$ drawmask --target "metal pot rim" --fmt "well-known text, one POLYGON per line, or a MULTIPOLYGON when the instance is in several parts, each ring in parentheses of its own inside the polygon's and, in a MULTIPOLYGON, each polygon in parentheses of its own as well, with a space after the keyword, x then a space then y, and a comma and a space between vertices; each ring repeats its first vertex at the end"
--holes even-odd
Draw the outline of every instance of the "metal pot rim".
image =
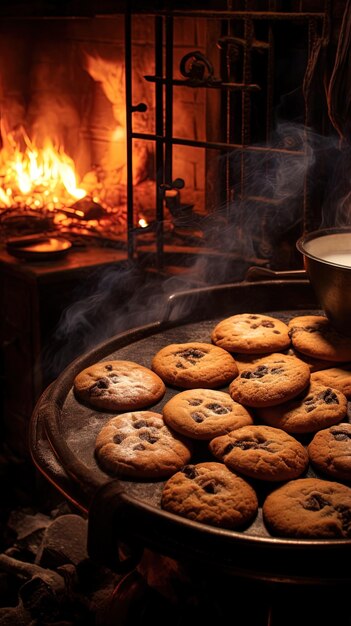
POLYGON ((308 232, 310 233, 305 234, 298 239, 296 243, 296 246, 300 253, 309 259, 314 260, 327 266, 331 266, 343 269, 349 271, 350 267, 334 262, 335 261, 326 260, 312 253, 305 248, 305 244, 306 244, 313 240, 320 239, 328 235, 347 234, 351 235, 351 227, 330 227, 308 232))

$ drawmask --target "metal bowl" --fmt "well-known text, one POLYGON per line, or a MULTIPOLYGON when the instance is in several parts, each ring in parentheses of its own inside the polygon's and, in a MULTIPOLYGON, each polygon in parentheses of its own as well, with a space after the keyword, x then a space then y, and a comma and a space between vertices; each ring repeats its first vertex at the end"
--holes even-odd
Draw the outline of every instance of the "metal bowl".
POLYGON ((319 303, 334 328, 345 335, 351 336, 351 228, 329 228, 315 231, 301 237, 297 242, 297 249, 303 254, 306 271, 319 303))

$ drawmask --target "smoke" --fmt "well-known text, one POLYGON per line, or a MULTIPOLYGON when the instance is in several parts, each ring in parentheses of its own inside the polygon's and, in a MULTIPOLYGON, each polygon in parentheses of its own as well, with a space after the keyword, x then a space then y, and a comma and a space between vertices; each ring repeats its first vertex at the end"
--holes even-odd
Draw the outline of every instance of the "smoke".
POLYGON ((146 275, 138 264, 126 262, 115 264, 89 275, 84 284, 78 287, 72 297, 74 303, 63 311, 56 329, 43 352, 44 371, 49 381, 53 380, 73 359, 83 354, 98 344, 110 339, 118 333, 163 319, 167 312, 169 294, 197 285, 187 275, 186 282, 173 278, 163 281, 155 274, 146 275))
POLYGON ((57 328, 44 352, 44 358, 49 379, 53 379, 69 363, 76 357, 84 353, 97 344, 128 328, 138 325, 141 318, 145 324, 152 319, 155 304, 150 296, 146 294, 149 285, 143 284, 140 268, 127 264, 115 264, 89 275, 83 283, 79 285, 72 297, 74 303, 64 310, 58 323, 57 328))
MULTIPOLYGON (((341 161, 345 167, 345 155, 341 154, 336 137, 322 137, 299 124, 282 123, 277 126, 269 148, 254 145, 251 149, 234 152, 218 161, 219 181, 229 174, 232 184, 232 201, 215 208, 201 219, 204 241, 202 251, 197 248, 192 261, 182 273, 167 279, 150 272, 145 272, 138 262, 111 265, 90 277, 75 295, 73 304, 66 309, 62 315, 55 334, 47 349, 46 356, 51 379, 55 377, 72 360, 98 344, 123 331, 163 319, 170 294, 195 288, 243 280, 247 268, 260 260, 274 268, 274 263, 283 262, 283 270, 292 267, 286 249, 292 249, 300 261, 295 244, 303 225, 305 184, 308 176, 317 187, 321 183, 319 175, 321 161, 331 154, 333 158, 332 180, 337 180, 341 161), (285 246, 285 241, 291 231, 291 246, 285 246)), ((338 205, 344 218, 349 217, 351 196, 349 192, 339 197, 338 205)), ((322 215, 333 195, 327 192, 321 211, 321 222, 325 221, 322 215)), ((176 317, 184 312, 180 307, 173 313, 176 317)), ((195 297, 191 305, 196 306, 195 297)))
POLYGON ((254 264, 259 259, 266 259, 268 263, 276 263, 281 252, 279 245, 289 233, 301 225, 303 220, 304 188, 306 175, 315 164, 315 139, 314 134, 301 125, 284 122, 278 125, 268 148, 260 145, 254 146, 250 149, 234 152, 223 158, 219 165, 223 180, 226 172, 233 181, 231 187, 232 201, 214 210, 207 220, 206 234, 209 245, 216 246, 225 253, 222 266, 209 266, 203 277, 207 281, 215 282, 215 274, 221 280, 226 272, 226 264, 243 259, 254 264))

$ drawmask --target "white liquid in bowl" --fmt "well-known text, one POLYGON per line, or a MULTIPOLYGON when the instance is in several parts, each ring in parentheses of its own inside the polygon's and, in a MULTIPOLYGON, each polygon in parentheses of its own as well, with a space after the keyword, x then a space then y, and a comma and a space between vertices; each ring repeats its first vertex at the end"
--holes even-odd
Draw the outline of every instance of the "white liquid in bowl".
POLYGON ((305 252, 323 261, 334 263, 346 267, 351 267, 351 233, 339 233, 337 234, 327 235, 312 240, 305 243, 305 252))
POLYGON ((343 253, 341 252, 339 253, 332 253, 328 254, 323 257, 323 260, 341 265, 348 267, 351 267, 351 252, 347 252, 343 253))

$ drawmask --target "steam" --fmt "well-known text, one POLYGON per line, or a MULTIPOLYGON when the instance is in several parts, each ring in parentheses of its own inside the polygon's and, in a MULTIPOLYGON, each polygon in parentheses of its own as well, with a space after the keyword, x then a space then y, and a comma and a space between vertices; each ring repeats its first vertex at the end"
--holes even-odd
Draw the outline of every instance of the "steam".
POLYGON ((340 227, 349 226, 351 222, 351 191, 346 194, 345 198, 342 198, 339 204, 338 217, 337 221, 336 226, 340 227))
MULTIPOLYGON (((215 210, 207 221, 207 239, 210 245, 216 246, 225 253, 220 263, 204 266, 204 259, 200 258, 195 265, 194 271, 199 269, 205 282, 222 282, 228 274, 228 264, 235 264, 240 267, 240 259, 253 264, 262 258, 273 264, 278 261, 277 254, 281 252, 279 246, 288 233, 302 224, 303 216, 303 194, 306 174, 315 163, 315 138, 313 134, 300 125, 283 122, 279 125, 273 137, 269 148, 255 145, 253 150, 235 152, 229 155, 229 168, 234 180, 232 202, 215 210), (241 186, 240 168, 243 168, 245 184, 241 186)), ((224 158, 220 166, 223 170, 228 166, 224 158)), ((286 259, 285 270, 291 263, 291 259, 286 259)), ((241 278, 234 273, 233 280, 241 278)))
MULTIPOLYGON (((181 276, 162 280, 149 274, 147 279, 138 264, 117 264, 91 276, 76 298, 75 302, 63 314, 54 337, 48 358, 53 376, 59 372, 78 355, 82 354, 98 344, 127 329, 147 324, 162 319, 167 309, 169 294, 194 288, 242 280, 248 267, 260 259, 266 259, 269 264, 274 258, 281 241, 289 230, 301 225, 303 218, 303 197, 306 174, 315 166, 317 150, 325 148, 311 131, 299 125, 283 123, 278 126, 271 143, 271 150, 258 145, 254 150, 233 153, 218 163, 219 171, 228 167, 233 174, 233 202, 214 209, 202 222, 205 241, 203 253, 194 253, 194 261, 181 276), (245 188, 240 187, 237 173, 244 164, 245 172, 245 188), (212 255, 205 251, 209 247, 215 251, 212 255)), ((181 308, 176 311, 176 316, 184 313, 181 308)), ((196 306, 195 297, 192 304, 196 306)))
POLYGON ((45 350, 44 359, 47 365, 47 371, 50 379, 56 377, 60 371, 77 356, 83 354, 94 346, 129 328, 148 323, 162 317, 165 305, 162 297, 159 293, 152 281, 145 282, 139 267, 127 264, 116 264, 96 273, 88 279, 85 285, 77 290, 75 302, 63 312, 56 331, 45 350))

